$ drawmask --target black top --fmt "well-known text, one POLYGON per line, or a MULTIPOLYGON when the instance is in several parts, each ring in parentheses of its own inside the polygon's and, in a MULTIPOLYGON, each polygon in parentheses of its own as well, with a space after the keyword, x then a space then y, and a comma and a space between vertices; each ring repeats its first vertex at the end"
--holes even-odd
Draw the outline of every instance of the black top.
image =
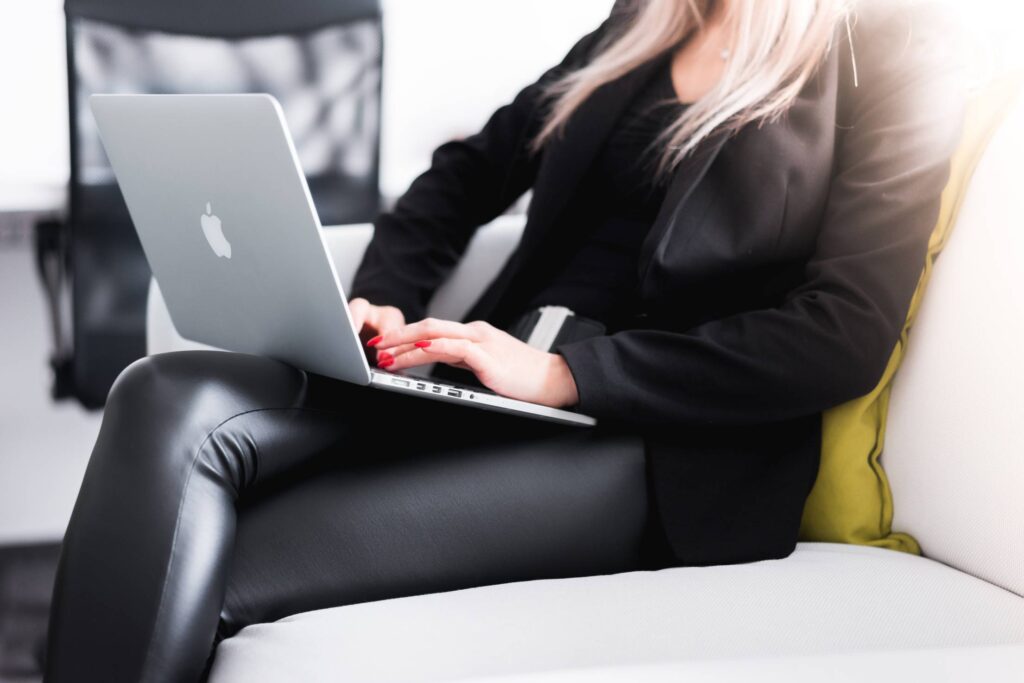
POLYGON ((547 285, 528 302, 526 311, 545 305, 564 305, 580 315, 602 322, 610 330, 623 329, 635 311, 640 247, 656 217, 665 196, 667 177, 657 178, 656 168, 664 146, 655 144, 658 138, 684 111, 686 105, 679 102, 672 83, 670 59, 637 95, 623 113, 594 162, 580 191, 594 209, 590 226, 582 226, 582 240, 547 285))

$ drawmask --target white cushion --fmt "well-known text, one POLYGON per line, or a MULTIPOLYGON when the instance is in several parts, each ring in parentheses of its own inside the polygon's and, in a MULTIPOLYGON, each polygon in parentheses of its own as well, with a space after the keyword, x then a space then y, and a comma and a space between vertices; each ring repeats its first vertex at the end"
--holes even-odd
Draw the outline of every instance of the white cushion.
POLYGON ((1009 646, 860 652, 851 654, 743 659, 739 660, 693 660, 685 662, 662 662, 644 665, 577 669, 474 679, 482 683, 649 683, 744 683, 757 682, 858 683, 888 681, 897 682, 962 683, 966 681, 983 681, 987 683, 1019 683, 1024 666, 1024 645, 1009 646))
POLYGON ((215 683, 257 683, 286 680, 371 682, 394 681, 437 681, 608 666, 633 667, 650 663, 791 656, 815 656, 862 651, 1024 644, 1024 598, 930 560, 886 550, 829 544, 801 544, 791 558, 744 565, 673 569, 577 579, 524 582, 315 611, 248 628, 219 646, 211 680, 215 683))
POLYGON ((993 138, 972 179, 956 226, 937 262, 907 348, 907 355, 893 385, 882 463, 893 487, 894 528, 914 534, 926 555, 1024 595, 1024 305, 1024 212, 1021 207, 1021 161, 1024 157, 1024 97, 1018 103, 993 138))

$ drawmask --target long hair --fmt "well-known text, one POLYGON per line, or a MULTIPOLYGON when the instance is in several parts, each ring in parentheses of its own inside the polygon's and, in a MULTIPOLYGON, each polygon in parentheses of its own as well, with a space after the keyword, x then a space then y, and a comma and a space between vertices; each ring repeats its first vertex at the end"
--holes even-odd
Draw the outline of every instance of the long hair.
POLYGON ((590 63, 553 82, 545 92, 551 101, 550 111, 531 147, 536 151, 560 132, 577 108, 601 86, 615 80, 644 63, 676 47, 703 27, 717 9, 728 13, 723 17, 730 53, 720 80, 710 91, 686 109, 655 143, 664 147, 658 168, 659 174, 673 168, 705 138, 720 127, 733 132, 749 123, 775 121, 789 108, 828 51, 838 23, 846 18, 849 0, 731 0, 723 5, 722 0, 632 0, 632 7, 624 9, 632 14, 623 32, 602 49, 590 63))

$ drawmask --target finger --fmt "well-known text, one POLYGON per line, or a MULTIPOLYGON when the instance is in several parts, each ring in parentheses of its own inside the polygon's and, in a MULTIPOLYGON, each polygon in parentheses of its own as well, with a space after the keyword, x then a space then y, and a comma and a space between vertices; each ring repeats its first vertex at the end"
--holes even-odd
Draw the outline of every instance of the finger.
POLYGON ((371 310, 372 324, 370 325, 374 331, 372 338, 368 339, 366 343, 371 347, 378 347, 378 356, 380 351, 386 350, 380 344, 384 334, 388 333, 400 328, 404 325, 404 316, 400 309, 389 306, 379 307, 371 305, 371 310))
POLYGON ((383 335, 399 329, 405 325, 404 316, 400 309, 390 306, 378 307, 378 322, 377 329, 379 334, 383 335))
POLYGON ((479 337, 479 328, 454 321, 426 318, 426 319, 407 325, 383 335, 380 346, 385 348, 418 341, 443 337, 447 338, 477 341, 479 337))
POLYGON ((389 370, 399 370, 426 364, 439 362, 474 371, 470 358, 479 365, 482 363, 481 352, 476 344, 467 340, 437 339, 428 341, 419 341, 410 351, 383 361, 381 366, 389 370))
POLYGON ((428 354, 451 356, 461 358, 471 365, 476 361, 483 361, 486 355, 478 344, 465 339, 438 338, 431 340, 424 340, 414 344, 428 354))
POLYGON ((414 347, 410 344, 390 348, 386 348, 380 343, 383 338, 383 335, 401 328, 404 324, 404 316, 400 310, 394 307, 380 307, 378 310, 378 323, 376 327, 377 336, 374 337, 372 346, 377 349, 377 360, 389 354, 393 356, 399 353, 414 347))
POLYGON ((403 354, 416 349, 417 347, 413 344, 405 344, 385 349, 378 349, 376 356, 378 362, 382 361, 386 358, 395 358, 403 354))
POLYGON ((365 323, 367 315, 367 310, 369 305, 366 299, 360 298, 355 298, 348 302, 348 309, 353 325, 357 332, 361 332, 365 323))
POLYGON ((380 311, 379 307, 373 305, 368 303, 366 307, 365 320, 365 327, 375 332, 379 331, 379 323, 380 311))
POLYGON ((426 354, 420 349, 414 349, 413 351, 380 363, 378 367, 392 372, 415 367, 440 363, 471 372, 474 370, 463 361, 456 357, 437 354, 426 354))
POLYGON ((396 371, 440 363, 470 372, 474 371, 466 363, 454 357, 445 357, 426 354, 417 349, 415 353, 409 353, 378 365, 379 368, 391 372, 396 371))
POLYGON ((417 344, 417 348, 434 361, 449 364, 462 363, 479 377, 490 373, 492 362, 491 356, 485 352, 479 344, 463 339, 438 338, 431 340, 424 340, 417 344))
MULTIPOLYGON (((413 348, 413 350, 395 357, 388 357, 378 362, 378 367, 391 371, 397 371, 438 362, 445 362, 445 360, 434 357, 424 353, 422 349, 417 348, 413 348)), ((459 362, 459 359, 451 358, 451 363, 459 362)))

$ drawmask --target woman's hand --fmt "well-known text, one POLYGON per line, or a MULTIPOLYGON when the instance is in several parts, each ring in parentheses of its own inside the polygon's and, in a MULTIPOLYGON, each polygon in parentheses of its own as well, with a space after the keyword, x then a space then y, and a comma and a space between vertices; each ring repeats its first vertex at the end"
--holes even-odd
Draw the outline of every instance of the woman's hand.
POLYGON ((378 366, 393 371, 436 362, 440 362, 472 371, 483 385, 503 396, 553 407, 566 407, 578 403, 576 384, 567 364, 560 355, 540 351, 483 321, 464 323, 427 318, 421 321, 383 332, 380 339, 370 340, 369 345, 378 348, 378 366))
POLYGON ((354 326, 359 332, 360 338, 365 342, 375 342, 368 345, 373 346, 382 334, 402 328, 405 324, 404 316, 401 310, 392 306, 377 306, 370 303, 364 298, 353 298, 348 305, 354 326))

